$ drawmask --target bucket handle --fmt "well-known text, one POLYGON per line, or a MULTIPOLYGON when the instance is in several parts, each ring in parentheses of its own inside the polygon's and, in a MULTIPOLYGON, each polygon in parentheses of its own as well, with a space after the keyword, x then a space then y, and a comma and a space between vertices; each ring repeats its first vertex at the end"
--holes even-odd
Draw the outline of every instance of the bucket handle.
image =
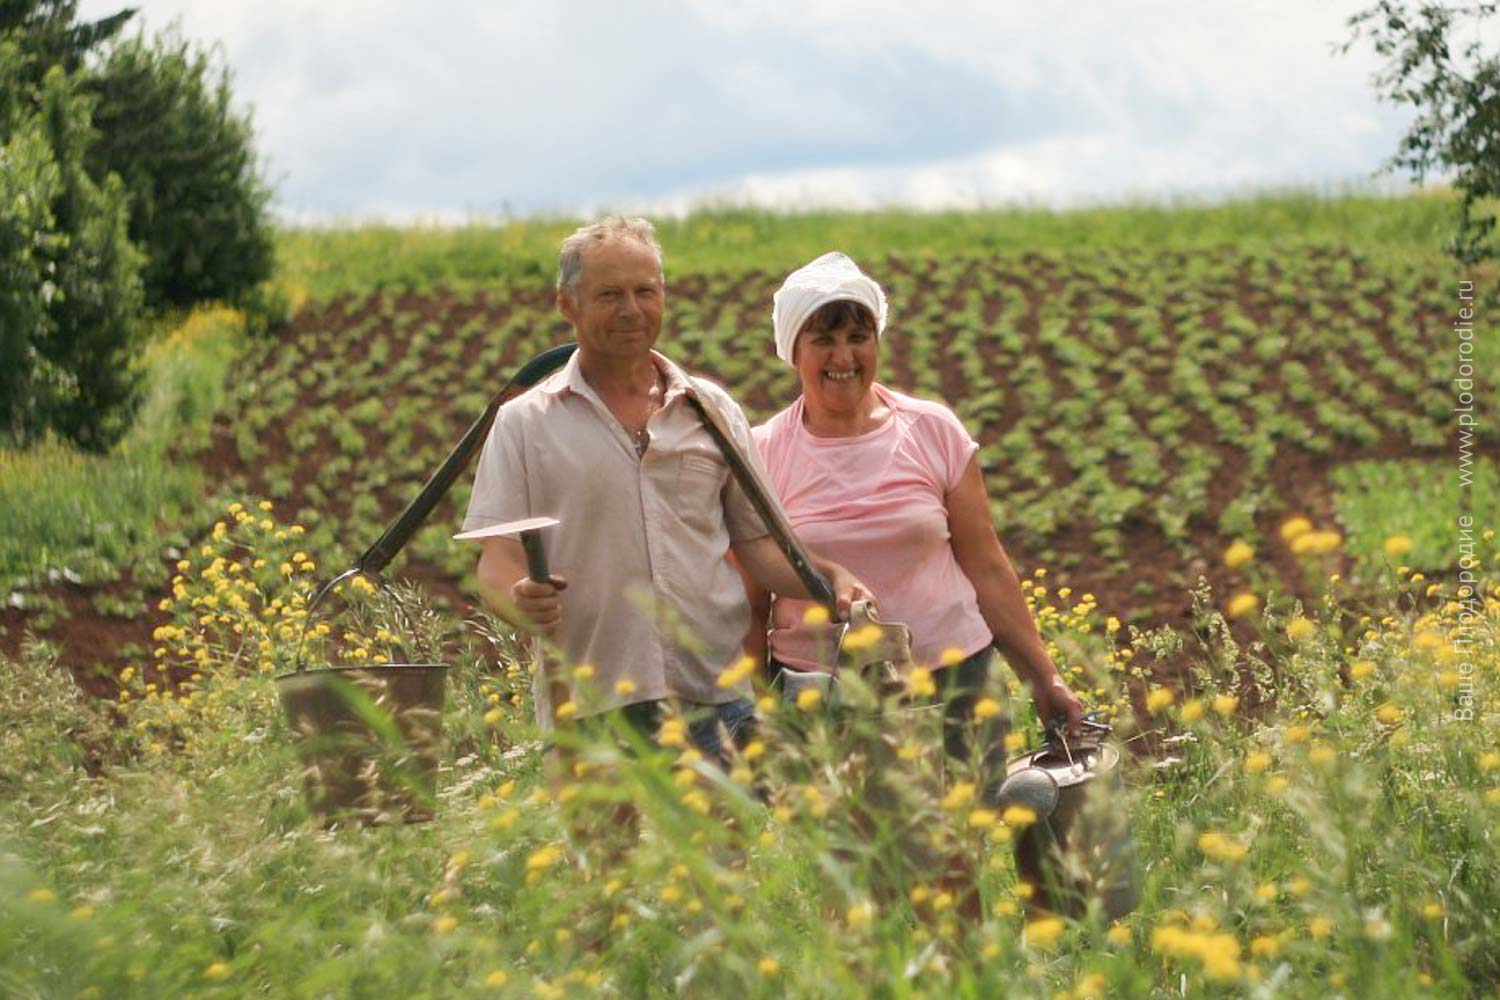
MULTIPOLYGON (((356 576, 363 576, 372 581, 375 587, 384 590, 388 584, 376 573, 371 573, 355 565, 329 580, 319 588, 305 610, 302 628, 299 635, 293 673, 301 673, 306 670, 304 658, 305 642, 315 616, 314 612, 328 594, 338 588, 343 582, 356 576)), ((403 648, 403 658, 407 658, 403 648)))

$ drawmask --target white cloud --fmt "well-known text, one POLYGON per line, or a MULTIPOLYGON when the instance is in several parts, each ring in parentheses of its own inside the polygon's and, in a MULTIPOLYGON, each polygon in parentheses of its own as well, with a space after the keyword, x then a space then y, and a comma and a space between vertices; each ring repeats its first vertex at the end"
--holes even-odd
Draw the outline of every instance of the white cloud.
MULTIPOLYGON (((251 104, 283 212, 295 217, 351 216, 428 217, 625 205, 680 206, 699 196, 720 196, 773 205, 907 203, 930 208, 1021 199, 1066 204, 1134 196, 1363 179, 1393 150, 1404 116, 1377 103, 1369 81, 1377 63, 1370 52, 1332 55, 1352 8, 1295 2, 1074 4, 1064 12, 1035 5, 953 2, 924 11, 895 0, 806 0, 801 4, 644 0, 634 4, 461 1, 417 5, 390 0, 139 0, 149 28, 180 17, 189 37, 221 41, 241 98, 251 104)), ((85 17, 111 12, 119 3, 83 0, 85 17)))

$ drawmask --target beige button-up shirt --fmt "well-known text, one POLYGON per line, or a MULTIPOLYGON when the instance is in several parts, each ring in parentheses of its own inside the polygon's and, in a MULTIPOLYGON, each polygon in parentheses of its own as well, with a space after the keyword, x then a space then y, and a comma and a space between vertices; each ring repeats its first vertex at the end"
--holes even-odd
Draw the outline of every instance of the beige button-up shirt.
MULTIPOLYGON (((542 533, 551 571, 566 578, 558 640, 567 664, 594 667, 589 689, 573 691, 580 717, 643 700, 673 697, 701 703, 720 703, 745 694, 744 689, 718 687, 718 675, 738 660, 749 621, 748 602, 740 576, 726 558, 731 542, 761 537, 768 533, 684 394, 690 376, 655 351, 652 358, 667 378, 662 407, 648 421, 649 447, 639 456, 633 439, 583 377, 576 352, 562 369, 500 409, 481 456, 463 530, 538 516, 553 516, 562 523, 542 533)), ((723 389, 700 378, 690 378, 700 397, 723 417, 743 455, 760 462, 744 414, 723 389)), ((543 684, 535 683, 539 718, 545 725, 551 716, 543 684)))

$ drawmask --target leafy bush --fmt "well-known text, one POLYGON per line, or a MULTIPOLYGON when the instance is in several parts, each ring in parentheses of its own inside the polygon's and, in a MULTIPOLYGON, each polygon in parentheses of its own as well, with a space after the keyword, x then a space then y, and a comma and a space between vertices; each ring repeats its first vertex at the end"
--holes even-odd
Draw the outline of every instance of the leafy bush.
POLYGON ((140 344, 138 319, 141 309, 140 256, 126 236, 127 198, 117 177, 96 184, 85 169, 84 156, 92 134, 88 99, 79 92, 76 79, 55 66, 34 93, 24 87, 25 58, 11 41, 0 39, 0 89, 10 98, 0 109, 11 117, 0 121, 0 163, 0 272, 6 279, 0 296, 5 374, 0 375, 0 433, 20 443, 38 439, 51 429, 87 449, 102 450, 124 433, 136 394, 136 379, 129 363, 140 344))
POLYGON ((148 303, 156 307, 219 299, 239 303, 271 274, 274 259, 267 207, 270 192, 257 169, 249 117, 232 109, 229 74, 207 52, 170 30, 149 41, 142 35, 113 44, 88 79, 87 88, 95 100, 94 123, 99 133, 88 154, 89 169, 96 178, 117 172, 131 197, 130 237, 148 256, 144 277, 148 303))

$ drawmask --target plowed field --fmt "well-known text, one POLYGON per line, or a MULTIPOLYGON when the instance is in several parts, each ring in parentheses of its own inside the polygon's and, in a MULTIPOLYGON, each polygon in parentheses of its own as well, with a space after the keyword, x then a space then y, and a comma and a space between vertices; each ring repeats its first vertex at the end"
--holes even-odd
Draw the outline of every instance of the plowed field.
MULTIPOLYGON (((1227 568, 1218 555, 1233 539, 1266 539, 1289 512, 1334 525, 1327 474, 1336 466, 1366 458, 1444 458, 1449 452, 1455 278, 1440 263, 1392 270, 1335 247, 1298 245, 1279 253, 1118 251, 932 261, 894 258, 861 262, 888 289, 892 320, 881 350, 882 382, 950 403, 977 439, 1000 537, 1023 570, 1046 564, 1059 582, 1096 595, 1101 608, 1131 623, 1179 621, 1191 604, 1189 589, 1201 574, 1221 596, 1246 585, 1241 570, 1227 568)), ((569 336, 541 281, 507 288, 345 296, 304 308, 275 339, 258 344, 237 370, 229 408, 216 419, 212 447, 198 456, 223 496, 271 498, 279 517, 307 525, 307 549, 329 573, 368 543, 413 494, 519 362, 569 336)), ((793 400, 795 375, 773 357, 768 311, 780 275, 752 271, 729 276, 669 277, 668 322, 658 347, 692 370, 722 382, 757 420, 793 400)), ((5 608, 3 644, 13 652, 27 623, 61 645, 64 658, 85 683, 103 691, 115 666, 147 652, 156 600, 166 591, 174 551, 164 551, 160 576, 133 572, 110 584, 52 586, 52 610, 5 608)), ((389 572, 416 578, 459 608, 466 603, 473 552, 449 541, 468 497, 464 481, 389 572)), ((1289 587, 1298 579, 1291 555, 1268 550, 1289 587)), ((216 514, 206 508, 203 524, 174 526, 189 538, 205 533, 216 514)), ((1481 291, 1494 315, 1495 291, 1481 291)))

